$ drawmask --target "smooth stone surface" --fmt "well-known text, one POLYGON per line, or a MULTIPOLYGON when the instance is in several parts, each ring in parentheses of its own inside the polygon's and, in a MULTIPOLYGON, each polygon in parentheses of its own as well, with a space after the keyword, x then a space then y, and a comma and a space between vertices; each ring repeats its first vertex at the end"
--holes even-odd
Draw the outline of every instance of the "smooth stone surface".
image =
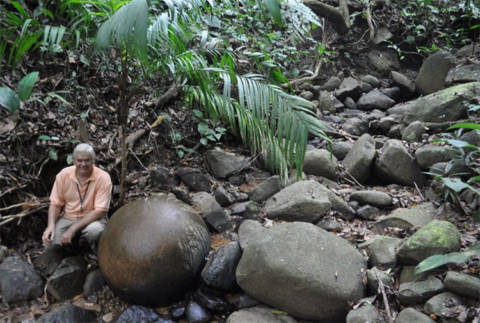
POLYGON ((62 322, 77 323, 93 323, 97 322, 96 316, 95 312, 86 310, 82 308, 73 305, 69 303, 66 303, 41 316, 36 322, 39 323, 58 323, 62 322))
POLYGON ((249 165, 249 161, 246 157, 227 152, 220 150, 213 149, 205 152, 205 157, 207 164, 209 168, 212 172, 215 177, 221 178, 225 178, 230 176, 240 171, 249 165))
POLYGON ((8 257, 8 248, 6 246, 0 245, 0 264, 2 263, 4 259, 8 257))
POLYGON ((441 162, 447 162, 451 160, 455 155, 455 150, 448 146, 427 145, 417 149, 415 153, 415 158, 418 165, 423 169, 428 169, 436 163, 441 162))
POLYGON ((142 306, 134 305, 129 307, 121 313, 121 315, 117 319, 115 323, 123 323, 142 322, 163 323, 167 321, 163 319, 151 308, 142 306))
POLYGON ((340 160, 344 159, 344 158, 352 148, 354 143, 346 141, 341 141, 339 142, 333 142, 332 145, 332 152, 337 159, 340 160))
POLYGON ((394 227, 402 229, 407 229, 417 227, 422 227, 428 223, 433 220, 436 213, 436 207, 430 202, 425 202, 409 208, 398 208, 391 212, 389 216, 381 216, 375 224, 376 230, 382 230, 388 227, 394 227))
POLYGON ((381 211, 376 207, 369 205, 363 205, 356 210, 356 215, 361 218, 366 220, 373 221, 377 220, 378 216, 379 216, 381 211))
POLYGON ((235 277, 235 270, 241 256, 241 250, 238 242, 231 242, 218 248, 211 256, 201 273, 201 277, 206 284, 211 287, 223 290, 229 290, 236 286, 235 277))
POLYGON ((283 187, 280 176, 276 175, 271 177, 270 177, 255 187, 249 192, 249 196, 251 200, 258 202, 262 202, 269 198, 276 193, 280 191, 283 187))
POLYGON ((198 303, 192 301, 187 305, 186 312, 186 316, 189 323, 205 323, 210 321, 211 315, 208 311, 198 304, 198 303))
POLYGON ((366 247, 369 258, 370 263, 372 266, 376 266, 393 267, 396 263, 396 256, 398 247, 400 246, 403 240, 399 238, 392 237, 386 236, 375 236, 365 243, 360 246, 362 247, 366 247))
POLYGON ((99 264, 104 277, 114 292, 123 299, 133 303, 148 305, 165 305, 182 297, 185 292, 192 287, 208 253, 210 244, 210 238, 205 224, 202 219, 191 207, 169 195, 159 194, 131 202, 116 211, 109 221, 100 241, 98 253, 99 264))
POLYGON ((87 274, 85 281, 83 285, 83 295, 86 297, 93 295, 96 291, 100 290, 105 284, 105 280, 99 269, 97 269, 87 274))
POLYGON ((217 202, 223 207, 228 206, 234 203, 235 201, 235 197, 222 186, 220 185, 215 189, 214 196, 217 202))
POLYGON ((458 229, 452 223, 445 221, 433 220, 419 230, 404 242, 404 244, 398 249, 398 259, 405 264, 416 264, 432 255, 443 254, 458 251, 461 246, 461 235, 458 229))
POLYGON ((55 270, 62 261, 67 255, 64 249, 60 246, 55 245, 48 248, 40 255, 33 260, 33 264, 35 268, 39 271, 46 277, 51 276, 55 270))
POLYGON ((458 272, 453 271, 449 271, 446 276, 444 280, 444 284, 447 290, 460 295, 470 297, 477 300, 480 300, 480 278, 470 275, 458 272))
POLYGON ((410 266, 406 265, 404 266, 403 266, 400 274, 399 281, 400 284, 406 283, 414 281, 420 277, 418 276, 416 276, 415 273, 415 266, 410 266))
POLYGON ((350 196, 350 200, 358 201, 361 205, 367 204, 379 207, 388 207, 392 205, 392 199, 390 195, 386 193, 378 191, 368 190, 361 191, 357 191, 353 192, 350 196))
POLYGON ((425 312, 429 314, 434 314, 438 317, 443 317, 443 311, 447 309, 447 304, 450 306, 460 305, 463 304, 462 298, 450 292, 443 292, 443 293, 436 295, 431 298, 425 303, 424 308, 425 312))
POLYGON ((344 124, 342 126, 343 129, 349 134, 356 136, 360 136, 368 132, 368 123, 367 121, 357 117, 351 117, 353 118, 348 118, 344 124))
POLYGON ((414 309, 414 308, 409 307, 404 309, 398 314, 398 315, 395 321, 395 323, 435 323, 435 321, 433 320, 428 316, 414 309))
POLYGON ((3 302, 7 303, 11 303, 19 301, 24 301, 36 298, 42 296, 44 284, 43 280, 38 273, 36 273, 32 266, 24 261, 21 257, 14 257, 7 257, 0 265, 0 289, 3 302))
POLYGON ((333 322, 344 321, 347 313, 347 302, 356 301, 363 297, 364 291, 361 272, 366 266, 363 256, 345 240, 335 235, 308 223, 297 222, 274 225, 248 244, 244 251, 236 272, 237 283, 247 293, 262 302, 287 312, 293 316, 306 319, 333 322))
POLYGON ((467 82, 480 81, 480 64, 470 64, 466 65, 458 66, 450 70, 446 78, 446 82, 449 84, 454 83, 463 83, 467 82))
POLYGON ((266 230, 259 221, 253 220, 244 220, 240 225, 238 231, 239 241, 241 249, 243 250, 248 247, 249 244, 257 239, 257 236, 262 234, 266 230))
POLYGON ((356 99, 358 96, 360 92, 360 83, 355 79, 351 77, 346 77, 342 82, 339 87, 335 92, 335 96, 338 100, 343 101, 344 101, 346 97, 350 97, 356 99))
POLYGON ((377 89, 373 89, 373 90, 362 96, 357 103, 358 108, 362 110, 371 110, 375 109, 386 110, 395 104, 395 101, 381 92, 377 89))
POLYGON ((232 224, 229 217, 226 213, 224 209, 220 206, 213 196, 206 192, 197 192, 192 197, 192 205, 197 207, 200 209, 202 216, 205 220, 215 231, 220 232, 227 230, 232 228, 232 224))
POLYGON ((427 132, 426 131, 425 126, 422 122, 418 121, 414 121, 405 128, 402 132, 402 140, 409 142, 417 142, 421 141, 422 135, 427 132))
POLYGON ((274 309, 263 306, 257 306, 253 307, 239 310, 232 313, 228 316, 226 323, 290 323, 296 323, 297 321, 293 318, 285 313, 281 313, 281 312, 274 309))
POLYGON ((416 89, 415 82, 411 80, 406 76, 400 73, 395 71, 391 71, 391 77, 395 84, 399 86, 401 88, 405 90, 409 93, 414 93, 416 89))
POLYGON ((400 63, 398 58, 398 54, 393 50, 379 50, 375 49, 370 51, 367 55, 368 61, 372 67, 382 73, 388 73, 393 70, 400 70, 400 63))
POLYGON ((270 219, 280 219, 292 221, 298 221, 315 222, 325 215, 330 208, 331 204, 321 184, 312 180, 306 180, 297 182, 285 188, 268 199, 265 204, 265 212, 270 219))
POLYGON ((416 86, 420 93, 425 94, 429 94, 445 88, 445 79, 450 69, 455 66, 455 56, 444 50, 440 50, 426 58, 422 65, 415 81, 416 86))
POLYGON ((87 263, 80 257, 70 257, 64 259, 49 278, 47 282, 47 291, 57 300, 62 301, 73 297, 79 294, 83 291, 83 286, 87 273, 87 263))
POLYGON ((200 288, 193 294, 192 299, 196 302, 201 306, 215 313, 228 313, 232 311, 232 307, 230 303, 222 296, 218 295, 218 291, 211 291, 208 289, 200 288))
POLYGON ((307 151, 305 155, 304 166, 303 170, 307 174, 312 174, 318 176, 322 176, 334 180, 336 179, 336 173, 337 159, 330 151, 323 149, 316 149, 307 151))
POLYGON ((393 288, 394 281, 392 277, 384 271, 380 270, 376 267, 374 267, 366 271, 367 277, 367 285, 371 293, 376 294, 379 292, 380 281, 381 281, 384 287, 388 289, 389 288, 393 288))
POLYGON ((399 288, 399 292, 398 296, 400 301, 402 305, 409 305, 420 304, 424 302, 430 298, 444 290, 444 286, 441 280, 432 275, 430 275, 423 279, 401 284, 399 288))
POLYGON ((380 318, 379 314, 377 310, 374 305, 368 304, 366 304, 362 306, 349 312, 346 318, 346 323, 362 323, 377 322, 380 318))
POLYGON ((343 161, 343 165, 348 173, 359 181, 359 182, 364 183, 370 176, 372 165, 376 155, 375 144, 375 140, 370 135, 366 134, 358 139, 355 143, 350 151, 345 157, 343 161))
POLYGON ((202 191, 207 192, 211 192, 211 183, 209 177, 202 173, 203 172, 199 169, 187 167, 179 168, 176 173, 187 186, 191 189, 195 191, 201 192, 202 191))

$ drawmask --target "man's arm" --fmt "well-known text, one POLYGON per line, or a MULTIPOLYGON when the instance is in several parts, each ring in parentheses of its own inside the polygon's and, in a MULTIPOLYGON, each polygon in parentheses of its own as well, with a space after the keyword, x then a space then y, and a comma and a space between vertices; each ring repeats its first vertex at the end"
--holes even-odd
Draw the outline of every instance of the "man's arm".
POLYGON ((102 209, 94 209, 94 210, 90 212, 83 217, 68 228, 63 234, 61 238, 61 240, 62 244, 66 244, 71 243, 72 239, 78 231, 80 231, 91 223, 100 219, 105 215, 106 211, 102 209))
POLYGON ((50 244, 53 240, 55 235, 55 225, 58 218, 59 217, 62 206, 55 205, 50 203, 48 211, 48 222, 47 227, 42 236, 42 239, 45 245, 46 245, 50 244))

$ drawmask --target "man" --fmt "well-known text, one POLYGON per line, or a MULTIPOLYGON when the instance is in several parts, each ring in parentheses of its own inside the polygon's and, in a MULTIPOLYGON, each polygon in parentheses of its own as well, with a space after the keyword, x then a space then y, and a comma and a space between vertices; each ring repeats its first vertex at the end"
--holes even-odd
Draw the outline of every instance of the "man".
POLYGON ((48 225, 42 236, 43 242, 48 247, 53 241, 53 245, 66 245, 71 244, 73 238, 79 234, 81 239, 85 239, 94 250, 98 239, 105 227, 106 220, 105 215, 108 210, 111 198, 112 184, 109 174, 95 166, 95 152, 90 145, 83 143, 76 146, 73 152, 73 166, 67 167, 58 173, 50 196, 50 203, 48 213, 48 225))

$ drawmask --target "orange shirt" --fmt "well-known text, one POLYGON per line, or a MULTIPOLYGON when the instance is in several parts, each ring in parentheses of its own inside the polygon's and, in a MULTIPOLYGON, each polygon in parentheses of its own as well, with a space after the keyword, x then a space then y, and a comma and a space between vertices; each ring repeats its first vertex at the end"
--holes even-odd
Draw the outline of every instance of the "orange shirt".
POLYGON ((57 174, 56 179, 50 197, 50 204, 58 206, 64 206, 64 217, 70 219, 74 220, 84 216, 89 212, 95 209, 107 211, 110 205, 112 186, 110 175, 106 172, 95 166, 90 177, 82 187, 76 177, 75 172, 76 166, 71 166, 65 168, 57 174), (83 209, 81 201, 83 199, 83 209))

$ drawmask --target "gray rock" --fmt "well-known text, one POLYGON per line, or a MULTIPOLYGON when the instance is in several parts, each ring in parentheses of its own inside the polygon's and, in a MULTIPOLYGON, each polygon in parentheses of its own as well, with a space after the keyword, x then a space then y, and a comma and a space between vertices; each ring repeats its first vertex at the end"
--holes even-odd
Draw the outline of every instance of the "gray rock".
POLYGON ((406 127, 402 124, 398 124, 391 127, 387 134, 388 137, 391 138, 401 138, 403 131, 403 129, 406 127))
POLYGON ((396 256, 398 247, 402 244, 402 239, 386 236, 375 236, 361 246, 366 248, 369 259, 371 266, 376 266, 391 267, 395 266, 396 262, 396 256))
POLYGON ((460 141, 461 140, 468 142, 468 143, 476 146, 480 146, 480 130, 472 130, 470 131, 466 132, 460 137, 460 141))
POLYGON ((239 227, 238 232, 240 246, 243 250, 248 247, 251 242, 256 240, 258 235, 261 236, 265 229, 260 222, 253 220, 244 220, 239 227))
POLYGON ((366 110, 371 110, 375 109, 386 110, 395 104, 395 101, 381 92, 377 89, 373 89, 373 90, 362 96, 357 103, 359 109, 366 110))
POLYGON ((415 82, 411 81, 409 78, 402 74, 395 71, 391 71, 391 77, 395 84, 396 84, 401 88, 405 90, 409 93, 414 93, 416 88, 415 86, 415 82))
POLYGON ((455 150, 448 146, 427 145, 417 149, 415 153, 415 158, 418 165, 423 169, 428 169, 436 163, 441 162, 447 162, 451 160, 455 155, 455 150))
POLYGON ((174 178, 167 167, 159 166, 149 170, 149 183, 152 187, 167 190, 173 186, 175 186, 175 182, 174 178))
POLYGON ((454 225, 447 221, 433 220, 419 230, 404 242, 404 244, 399 248, 397 256, 400 261, 405 264, 416 264, 432 255, 441 254, 458 251, 460 249, 461 245, 460 239, 461 235, 458 229, 454 225))
POLYGON ((367 285, 371 293, 376 294, 379 292, 380 280, 386 289, 390 289, 393 288, 394 281, 392 277, 384 271, 380 270, 376 267, 374 267, 366 271, 367 277, 367 285))
POLYGON ((402 140, 404 140, 408 142, 417 142, 421 141, 422 135, 426 132, 426 128, 424 124, 419 121, 415 121, 411 123, 402 131, 402 140))
POLYGON ((388 207, 392 205, 392 199, 390 195, 386 193, 378 191, 368 190, 359 191, 353 192, 350 196, 350 200, 358 201, 362 205, 367 204, 379 207, 388 207))
POLYGON ((342 228, 342 224, 338 222, 335 218, 322 218, 316 225, 325 230, 330 231, 340 231, 342 228))
POLYGON ((329 322, 343 321, 346 315, 347 303, 351 301, 355 302, 364 296, 361 271, 365 269, 365 261, 360 253, 345 240, 335 235, 308 223, 295 222, 278 224, 267 230, 254 241, 250 241, 242 256, 236 272, 237 282, 242 289, 255 298, 269 305, 277 308, 299 318, 329 322))
POLYGON ((196 302, 201 306, 215 313, 222 313, 231 312, 232 308, 230 303, 221 295, 220 295, 215 291, 211 291, 207 289, 200 288, 193 294, 192 299, 196 302))
POLYGON ((43 292, 44 282, 38 273, 36 273, 32 266, 25 262, 19 257, 6 257, 0 265, 0 288, 3 302, 7 303, 11 303, 19 301, 24 301, 36 298, 41 296, 43 292))
POLYGON ((331 204, 327 195, 322 187, 318 182, 311 180, 297 182, 285 188, 268 199, 265 204, 265 212, 270 219, 281 219, 291 221, 298 221, 315 222, 325 215, 330 208, 331 204))
POLYGON ((399 293, 398 297, 402 305, 409 305, 420 304, 424 302, 435 295, 438 294, 444 290, 444 286, 441 280, 432 275, 430 275, 425 278, 421 280, 417 280, 401 284, 399 288, 399 293))
POLYGON ((376 155, 375 145, 375 141, 370 135, 366 134, 358 139, 355 143, 350 151, 345 157, 343 161, 344 166, 346 171, 360 182, 363 183, 370 177, 371 168, 376 155))
POLYGON ((427 301, 424 306, 424 309, 427 314, 434 314, 438 317, 442 317, 449 307, 463 304, 463 299, 452 293, 449 292, 445 292, 434 296, 427 301))
MULTIPOLYGON (((133 305, 128 307, 127 309, 122 312, 115 322, 116 323, 146 322, 151 323, 167 323, 172 321, 165 321, 151 308, 137 305, 133 305)), ((64 321, 67 322, 69 321, 64 321)))
POLYGON ((315 94, 310 91, 304 91, 300 93, 300 97, 304 98, 305 100, 309 100, 309 101, 313 99, 315 94))
POLYGON ((433 320, 428 316, 414 309, 414 308, 409 307, 404 309, 398 314, 396 321, 395 319, 395 323, 414 323, 412 322, 419 323, 435 323, 435 321, 433 320))
POLYGON ((222 186, 220 184, 215 190, 214 195, 217 202, 223 207, 228 206, 234 203, 235 201, 235 197, 222 186))
POLYGON ((249 165, 249 161, 246 157, 227 152, 221 150, 217 150, 213 149, 206 152, 205 155, 206 161, 209 168, 212 172, 215 177, 221 178, 225 178, 230 176, 240 171, 249 165))
POLYGON ((380 89, 381 92, 392 99, 396 101, 401 98, 401 89, 397 86, 393 86, 395 87, 384 88, 380 89))
POLYGON ((57 300, 62 301, 73 297, 83 291, 83 287, 87 273, 87 264, 82 258, 77 256, 78 257, 69 257, 64 259, 47 281, 47 291, 57 300))
POLYGON ((37 322, 38 323, 57 323, 61 322, 78 323, 93 323, 97 322, 96 315, 94 311, 89 311, 80 307, 75 306, 69 303, 66 303, 41 316, 37 322))
POLYGON ((334 180, 336 179, 336 173, 337 159, 332 153, 327 150, 323 149, 315 149, 306 152, 305 156, 304 165, 304 172, 307 174, 312 174, 318 176, 322 176, 334 180))
POLYGON ((394 116, 388 116, 384 117, 379 120, 378 127, 385 133, 387 133, 390 129, 393 126, 399 124, 400 120, 401 119, 397 116, 393 115, 394 116))
POLYGON ((255 187, 249 192, 249 196, 251 200, 258 202, 262 202, 281 190, 283 187, 280 177, 277 175, 270 177, 255 187))
POLYGON ((211 183, 209 177, 202 173, 201 169, 186 167, 178 169, 176 173, 187 186, 191 189, 195 191, 201 192, 202 191, 207 192, 211 192, 211 183))
POLYGON ((430 94, 442 89, 445 87, 445 79, 450 69, 455 66, 455 57, 451 53, 441 50, 426 58, 422 65, 415 81, 417 89, 423 94, 430 94))
POLYGON ((350 97, 354 99, 358 97, 360 93, 360 83, 355 79, 351 77, 347 77, 349 78, 344 79, 337 90, 335 92, 335 96, 338 100, 343 101, 347 98, 345 97, 350 97))
POLYGON ((342 82, 342 80, 336 76, 332 76, 321 88, 327 91, 332 91, 339 87, 342 82))
POLYGON ((444 284, 447 290, 460 295, 470 297, 477 300, 480 300, 480 279, 471 275, 466 274, 458 272, 448 271, 446 276, 444 280, 444 284))
POLYGON ((210 194, 205 192, 197 192, 192 197, 192 204, 199 207, 203 217, 207 223, 213 227, 217 232, 222 232, 226 230, 231 229, 232 224, 228 216, 224 210, 210 194))
POLYGON ((2 263, 4 259, 8 257, 8 248, 6 246, 0 245, 0 264, 2 263))
POLYGON ((204 308, 197 303, 192 301, 190 301, 186 309, 186 317, 189 323, 203 323, 210 322, 211 314, 204 308))
POLYGON ((404 265, 401 270, 399 279, 399 283, 401 284, 414 281, 415 280, 423 276, 421 275, 415 275, 415 266, 404 265))
POLYGON ((368 122, 362 119, 355 117, 354 117, 346 120, 346 121, 342 126, 343 129, 349 134, 356 136, 360 136, 368 132, 368 122))
POLYGON ((234 204, 231 208, 231 215, 243 215, 245 212, 250 201, 245 201, 247 202, 242 202, 234 204))
POLYGON ((378 109, 373 109, 367 116, 368 120, 372 121, 375 120, 380 119, 384 117, 385 117, 385 112, 382 111, 378 109))
POLYGON ((399 105, 406 110, 402 120, 406 125, 414 121, 434 122, 455 121, 467 116, 467 109, 470 101, 475 99, 480 90, 480 82, 472 82, 458 85, 427 95, 411 101, 396 105, 395 107, 399 105))
POLYGON ((351 310, 348 314, 346 318, 346 323, 373 323, 378 322, 380 318, 379 314, 374 306, 370 304, 366 304, 356 309, 351 310))
POLYGON ((87 274, 85 281, 83 285, 83 294, 86 298, 92 295, 97 291, 102 289, 105 284, 105 280, 100 270, 98 269, 97 269, 87 274))
POLYGON ((352 148, 353 147, 353 143, 352 142, 344 141, 337 141, 332 143, 332 152, 337 159, 340 160, 344 159, 344 158, 352 148))
POLYGON ((51 276, 57 267, 67 255, 65 249, 60 246, 53 245, 48 248, 40 255, 33 260, 33 264, 36 269, 41 272, 44 277, 48 277, 51 276))
POLYGON ((218 248, 211 256, 201 273, 201 277, 206 284, 211 287, 223 290, 230 290, 236 286, 235 277, 235 270, 240 259, 241 253, 239 242, 231 242, 218 248))
POLYGON ((375 226, 377 230, 382 230, 389 227, 394 227, 402 229, 408 229, 418 227, 422 227, 428 223, 433 220, 436 213, 436 209, 432 202, 425 202, 410 208, 398 208, 393 211, 390 215, 381 217, 376 223, 375 226))
POLYGON ((380 81, 374 76, 368 74, 361 77, 361 81, 364 82, 368 83, 374 87, 379 87, 380 85, 380 81))
POLYGON ((376 207, 369 205, 363 205, 357 209, 356 214, 361 218, 367 220, 373 221, 377 219, 380 213, 380 209, 376 207))
POLYGON ((347 97, 344 102, 345 107, 348 109, 357 109, 357 105, 355 101, 350 97, 347 97))
POLYGON ((368 53, 368 61, 372 67, 379 71, 379 72, 384 74, 388 73, 392 70, 400 70, 400 65, 397 53, 392 50, 385 51, 387 50, 380 50, 374 49, 368 53))
POLYGON ((420 186, 424 185, 426 181, 425 177, 422 173, 415 161, 404 146, 401 141, 391 139, 384 144, 382 152, 376 160, 374 170, 375 174, 383 181, 387 183, 397 183, 403 185, 414 186, 415 183, 420 186))
POLYGON ((321 112, 328 112, 335 113, 337 109, 338 103, 339 101, 329 92, 325 91, 321 91, 319 95, 319 100, 318 107, 321 112))
POLYGON ((393 35, 387 28, 382 26, 377 29, 376 29, 374 38, 372 40, 375 45, 377 45, 392 38, 393 36, 393 35))
POLYGON ((232 313, 228 316, 226 323, 285 323, 296 323, 297 321, 293 318, 282 312, 274 309, 263 306, 257 306, 253 307, 239 310, 232 313))
POLYGON ((468 65, 464 65, 458 66, 450 70, 446 78, 446 84, 457 83, 475 82, 473 81, 480 82, 480 64, 470 64, 468 65))

